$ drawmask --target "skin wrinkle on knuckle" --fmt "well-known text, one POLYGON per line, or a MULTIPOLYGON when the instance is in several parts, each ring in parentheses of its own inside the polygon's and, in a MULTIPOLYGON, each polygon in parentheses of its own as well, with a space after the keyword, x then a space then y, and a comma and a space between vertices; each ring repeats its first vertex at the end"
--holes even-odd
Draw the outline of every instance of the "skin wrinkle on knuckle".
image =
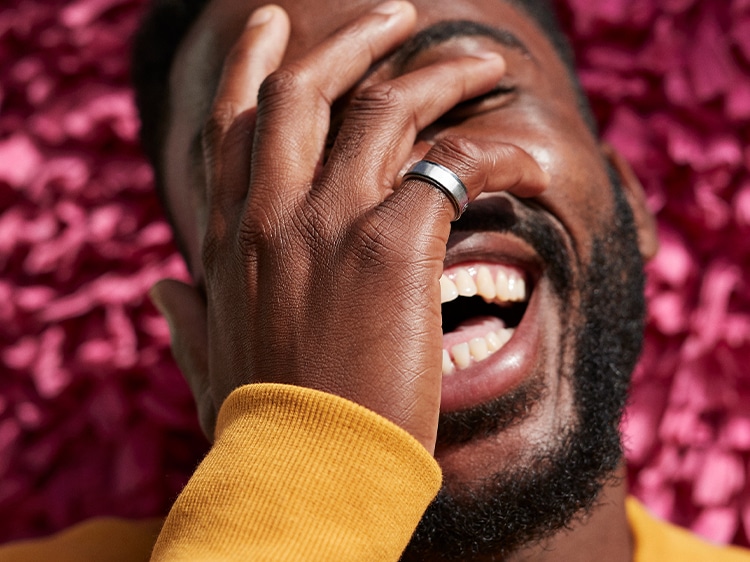
POLYGON ((259 101, 286 95, 297 90, 301 86, 301 82, 299 74, 292 65, 288 65, 278 69, 267 76, 260 85, 258 96, 259 101))
POLYGON ((261 252, 274 247, 285 239, 285 217, 274 206, 259 207, 252 216, 245 214, 240 221, 237 234, 238 242, 243 252, 254 251, 261 252))
POLYGON ((465 137, 449 136, 443 138, 433 146, 430 152, 436 156, 439 163, 451 170, 460 177, 464 177, 476 170, 480 168, 482 157, 480 150, 475 143, 465 137))
POLYGON ((278 114, 283 115, 287 112, 291 113, 290 108, 294 108, 307 97, 303 94, 309 89, 310 74, 298 65, 290 64, 269 74, 261 84, 258 93, 258 115, 278 114))
POLYGON ((360 119, 374 119, 381 120, 385 118, 403 113, 404 102, 406 101, 405 96, 401 89, 390 83, 384 82, 369 87, 357 93, 350 105, 349 113, 358 115, 360 119))

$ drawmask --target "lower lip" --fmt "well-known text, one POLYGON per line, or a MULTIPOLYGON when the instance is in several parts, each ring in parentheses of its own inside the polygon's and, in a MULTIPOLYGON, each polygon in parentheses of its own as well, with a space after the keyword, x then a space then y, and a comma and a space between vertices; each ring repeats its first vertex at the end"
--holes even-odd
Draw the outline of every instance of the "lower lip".
POLYGON ((441 412, 450 412, 471 408, 490 401, 514 389, 528 377, 539 363, 542 331, 540 327, 541 320, 540 307, 542 288, 538 286, 533 292, 526 311, 513 336, 503 348, 484 360, 442 378, 441 412))

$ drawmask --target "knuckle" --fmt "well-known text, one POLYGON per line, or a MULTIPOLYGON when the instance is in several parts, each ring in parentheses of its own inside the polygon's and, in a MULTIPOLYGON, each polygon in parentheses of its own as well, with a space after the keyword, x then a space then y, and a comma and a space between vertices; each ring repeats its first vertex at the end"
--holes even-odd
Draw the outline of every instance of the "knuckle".
POLYGON ((238 113, 238 109, 235 103, 228 102, 218 102, 213 107, 210 114, 204 123, 201 132, 204 149, 208 149, 216 143, 230 125, 238 113))
POLYGON ((404 93, 398 88, 392 84, 386 83, 377 84, 364 89, 356 94, 350 107, 350 111, 373 116, 387 116, 401 113, 404 106, 404 93))
POLYGON ((307 73, 295 65, 288 65, 273 72, 263 81, 259 89, 258 98, 258 105, 276 105, 279 101, 287 99, 294 96, 303 89, 308 81, 307 73))
POLYGON ((262 254, 282 245, 287 238, 285 234, 285 228, 286 218, 283 212, 274 205, 254 205, 241 219, 238 229, 238 237, 241 247, 262 254))
POLYGON ((474 142, 464 137, 452 136, 441 139, 430 151, 431 155, 442 164, 452 169, 474 168, 482 161, 483 157, 481 150, 474 142))
POLYGON ((229 127, 240 111, 237 103, 227 100, 222 100, 216 102, 213 106, 210 113, 203 126, 203 131, 204 135, 213 131, 220 131, 229 127))

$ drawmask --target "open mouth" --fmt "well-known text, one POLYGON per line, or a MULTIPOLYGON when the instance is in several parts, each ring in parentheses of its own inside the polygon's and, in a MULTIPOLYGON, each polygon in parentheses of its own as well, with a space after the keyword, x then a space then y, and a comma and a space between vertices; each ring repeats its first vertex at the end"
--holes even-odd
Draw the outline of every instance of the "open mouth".
POLYGON ((527 308, 532 288, 532 282, 524 271, 514 266, 491 263, 463 263, 446 269, 440 279, 443 329, 443 350, 442 371, 444 376, 449 376, 487 359, 502 349, 511 339, 527 308))

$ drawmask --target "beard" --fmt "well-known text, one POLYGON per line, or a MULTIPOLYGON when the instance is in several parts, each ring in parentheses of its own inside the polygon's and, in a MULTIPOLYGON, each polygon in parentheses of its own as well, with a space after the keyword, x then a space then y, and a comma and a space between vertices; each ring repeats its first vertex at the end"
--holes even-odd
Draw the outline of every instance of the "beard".
MULTIPOLYGON (((553 285, 563 307, 574 289, 581 295, 580 321, 564 330, 574 345, 574 368, 569 376, 572 383, 575 419, 530 459, 495 474, 478 485, 443 487, 425 513, 402 557, 402 561, 431 560, 502 560, 520 549, 543 541, 582 517, 593 507, 604 485, 611 481, 623 457, 619 426, 626 400, 630 376, 641 351, 645 312, 643 263, 639 252, 633 218, 616 175, 609 171, 615 198, 615 219, 607 231, 594 239, 591 262, 574 287, 568 253, 558 234, 543 221, 529 220, 527 226, 510 228, 532 244, 546 262, 553 285)), ((518 423, 528 415, 545 391, 543 383, 532 380, 515 391, 474 409, 441 415, 438 443, 458 443, 489 436, 518 423)))

